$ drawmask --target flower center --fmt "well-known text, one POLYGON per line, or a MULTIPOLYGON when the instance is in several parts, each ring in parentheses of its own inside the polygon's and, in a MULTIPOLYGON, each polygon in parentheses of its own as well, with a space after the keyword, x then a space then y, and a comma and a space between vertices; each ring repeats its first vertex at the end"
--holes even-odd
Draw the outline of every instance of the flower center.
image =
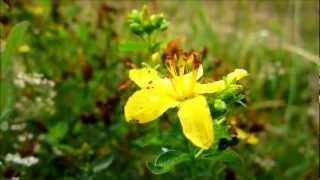
POLYGON ((168 71, 170 75, 170 79, 175 92, 175 98, 178 100, 184 100, 186 99, 194 96, 194 88, 196 83, 197 71, 200 65, 199 57, 196 53, 192 52, 188 53, 174 53, 168 56, 166 56, 166 64, 168 71))

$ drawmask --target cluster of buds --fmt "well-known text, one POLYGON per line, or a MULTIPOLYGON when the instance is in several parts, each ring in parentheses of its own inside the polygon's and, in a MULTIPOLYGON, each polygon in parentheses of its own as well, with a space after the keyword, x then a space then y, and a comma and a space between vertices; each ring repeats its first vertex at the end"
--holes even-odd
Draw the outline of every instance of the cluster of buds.
POLYGON ((167 29, 168 27, 168 21, 164 18, 163 14, 156 14, 150 15, 148 8, 144 6, 141 11, 135 9, 130 12, 129 16, 130 30, 135 34, 139 36, 143 36, 145 34, 149 35, 156 31, 163 31, 167 29))

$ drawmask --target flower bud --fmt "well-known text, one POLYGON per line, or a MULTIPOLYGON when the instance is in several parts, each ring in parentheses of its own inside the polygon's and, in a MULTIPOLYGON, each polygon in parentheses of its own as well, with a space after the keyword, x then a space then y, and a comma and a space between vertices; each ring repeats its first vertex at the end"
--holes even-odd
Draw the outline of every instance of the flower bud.
POLYGON ((144 32, 148 33, 146 34, 151 34, 155 29, 155 28, 151 22, 149 21, 147 21, 144 25, 143 30, 144 28, 144 32))
POLYGON ((147 20, 149 15, 149 10, 147 6, 145 5, 144 5, 141 12, 141 17, 143 22, 147 20))
POLYGON ((160 30, 163 31, 167 29, 169 25, 169 22, 164 19, 161 24, 160 26, 160 30))
POLYGON ((229 103, 234 101, 237 96, 239 96, 242 91, 243 91, 243 87, 240 85, 230 85, 230 87, 221 93, 218 97, 218 98, 223 100, 225 102, 229 103))
POLYGON ((218 99, 214 101, 214 109, 219 112, 223 113, 227 111, 227 107, 226 103, 222 100, 220 99, 218 99))
POLYGON ((131 25, 130 23, 130 29, 134 34, 138 35, 142 35, 143 34, 143 30, 140 24, 136 23, 132 23, 131 25))
POLYGON ((243 78, 244 77, 248 76, 248 72, 246 70, 242 69, 236 69, 235 71, 229 74, 228 74, 227 78, 227 82, 231 84, 232 83, 234 83, 239 80, 243 78))
POLYGON ((138 10, 134 9, 135 10, 132 10, 129 16, 129 20, 132 22, 137 23, 141 23, 140 14, 138 10))
POLYGON ((157 52, 153 54, 152 57, 152 62, 154 62, 156 64, 160 63, 161 59, 161 57, 159 52, 157 52))

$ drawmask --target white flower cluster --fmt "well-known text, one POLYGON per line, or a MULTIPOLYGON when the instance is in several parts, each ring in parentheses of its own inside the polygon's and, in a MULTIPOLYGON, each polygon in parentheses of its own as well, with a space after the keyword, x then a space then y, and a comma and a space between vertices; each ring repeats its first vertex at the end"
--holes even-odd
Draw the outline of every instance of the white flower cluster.
POLYGON ((26 133, 22 134, 17 136, 19 137, 17 137, 19 142, 25 142, 25 141, 33 139, 33 134, 29 133, 26 133))
POLYGON ((16 114, 18 115, 17 120, 21 120, 40 117, 43 113, 47 113, 52 114, 54 111, 54 99, 56 95, 56 91, 54 90, 55 84, 52 80, 49 80, 44 77, 43 74, 35 73, 27 74, 29 73, 19 73, 15 79, 14 78, 14 83, 17 88, 17 94, 19 95, 17 100, 15 104, 15 109, 18 113, 16 114))
POLYGON ((263 168, 267 170, 271 170, 275 165, 275 161, 272 159, 266 158, 262 158, 257 156, 257 157, 254 158, 254 161, 258 164, 263 168))
POLYGON ((33 156, 30 156, 22 158, 20 154, 16 153, 17 154, 12 154, 10 153, 6 155, 5 160, 6 162, 10 162, 18 164, 29 167, 33 165, 38 163, 39 161, 39 159, 33 156))
POLYGON ((19 72, 21 73, 18 73, 17 77, 14 82, 17 87, 21 88, 25 88, 27 84, 34 85, 38 85, 54 87, 55 85, 56 84, 52 81, 45 78, 44 78, 43 74, 38 73, 34 73, 30 74, 19 72))

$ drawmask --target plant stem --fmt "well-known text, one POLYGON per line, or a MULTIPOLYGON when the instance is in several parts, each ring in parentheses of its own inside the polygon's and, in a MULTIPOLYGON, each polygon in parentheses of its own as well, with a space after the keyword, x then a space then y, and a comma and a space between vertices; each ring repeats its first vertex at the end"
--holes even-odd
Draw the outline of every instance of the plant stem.
POLYGON ((196 158, 201 155, 204 150, 205 149, 200 149, 196 154, 194 157, 196 158))

